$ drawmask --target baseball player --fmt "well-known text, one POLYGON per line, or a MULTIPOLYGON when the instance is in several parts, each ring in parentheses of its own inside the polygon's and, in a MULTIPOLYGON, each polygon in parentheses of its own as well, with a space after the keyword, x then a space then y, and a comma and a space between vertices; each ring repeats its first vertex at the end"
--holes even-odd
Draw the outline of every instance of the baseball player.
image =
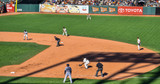
POLYGON ((64 72, 65 76, 64 81, 63 79, 63 83, 65 83, 67 77, 69 76, 70 82, 71 83, 72 83, 72 79, 71 75, 72 71, 71 66, 70 68, 68 63, 67 66, 68 67, 66 67, 64 72))
POLYGON ((65 33, 66 37, 67 35, 68 37, 67 30, 64 26, 63 29, 63 37, 65 33))
POLYGON ((98 76, 98 72, 101 71, 101 75, 103 78, 103 72, 102 74, 103 68, 103 64, 101 63, 100 62, 99 60, 96 66, 97 68, 98 66, 98 70, 96 72, 95 78, 96 77, 98 76))
POLYGON ((91 17, 88 13, 87 18, 87 20, 91 20, 91 17))
POLYGON ((140 50, 141 41, 140 40, 138 36, 137 38, 138 50, 140 50))
POLYGON ((86 58, 84 58, 83 61, 85 68, 88 69, 89 60, 86 58))
POLYGON ((80 64, 78 65, 81 66, 84 64, 85 68, 88 69, 89 60, 86 58, 85 59, 84 57, 83 62, 84 63, 80 64))
POLYGON ((54 37, 57 42, 57 46, 55 47, 59 47, 60 45, 60 38, 57 38, 55 35, 54 37))
POLYGON ((25 29, 24 32, 24 41, 26 36, 27 41, 28 39, 28 33, 25 29))

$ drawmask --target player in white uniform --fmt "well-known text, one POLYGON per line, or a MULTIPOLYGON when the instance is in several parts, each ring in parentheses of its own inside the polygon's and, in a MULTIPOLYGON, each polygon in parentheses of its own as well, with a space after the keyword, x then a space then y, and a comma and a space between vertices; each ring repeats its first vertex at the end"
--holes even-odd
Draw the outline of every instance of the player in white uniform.
POLYGON ((86 58, 84 58, 83 61, 85 68, 88 69, 89 60, 86 58))
POLYGON ((26 36, 27 41, 28 39, 28 33, 25 29, 24 32, 24 41, 26 36))
POLYGON ((87 20, 91 20, 91 17, 88 13, 87 18, 87 20))
POLYGON ((141 42, 139 38, 139 37, 137 37, 138 49, 139 51, 140 49, 141 42))
POLYGON ((67 77, 69 76, 70 80, 70 83, 72 83, 72 79, 71 75, 72 71, 71 66, 70 68, 68 63, 67 66, 68 67, 66 67, 64 72, 65 76, 64 81, 63 79, 63 83, 65 83, 67 77))
POLYGON ((68 37, 67 30, 64 26, 63 29, 63 37, 65 33, 66 37, 67 35, 68 37))

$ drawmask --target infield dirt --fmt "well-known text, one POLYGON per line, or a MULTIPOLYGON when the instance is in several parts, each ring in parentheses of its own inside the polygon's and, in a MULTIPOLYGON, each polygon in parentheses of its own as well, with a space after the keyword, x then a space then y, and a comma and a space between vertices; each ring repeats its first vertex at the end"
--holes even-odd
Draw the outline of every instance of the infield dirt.
MULTIPOLYGON (((5 66, 0 68, 0 76, 20 76, 41 77, 46 77, 63 78, 64 76, 64 70, 66 66, 66 64, 70 64, 71 67, 73 71, 72 76, 74 78, 96 79, 120 80, 125 79, 139 75, 149 71, 159 66, 159 54, 153 51, 146 48, 143 48, 143 50, 138 51, 136 45, 120 42, 102 39, 84 37, 74 36, 68 36, 68 37, 60 35, 50 34, 29 33, 29 36, 30 40, 23 40, 23 33, 15 32, 0 32, 0 41, 7 42, 34 42, 38 44, 45 45, 50 45, 50 47, 39 53, 33 57, 23 63, 19 65, 15 65, 5 66), (103 62, 104 67, 103 71, 105 76, 103 77, 95 77, 95 75, 97 68, 96 66, 97 60, 101 60, 102 64, 103 62), (83 57, 87 57, 90 61, 89 68, 85 70, 84 66, 79 67, 81 66, 78 65, 82 63, 83 57), (56 41, 54 40, 54 36, 56 36, 60 38, 63 43, 62 42, 60 47, 56 47, 56 41), (11 72, 16 72, 13 74, 9 73, 11 72)), ((136 38, 135 41, 136 43, 136 38)))

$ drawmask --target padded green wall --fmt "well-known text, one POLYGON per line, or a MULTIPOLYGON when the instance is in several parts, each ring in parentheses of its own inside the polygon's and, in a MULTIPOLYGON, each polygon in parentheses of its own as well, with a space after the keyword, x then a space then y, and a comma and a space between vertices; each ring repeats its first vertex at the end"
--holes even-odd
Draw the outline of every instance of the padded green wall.
POLYGON ((143 7, 143 15, 155 15, 156 11, 156 7, 143 7))
POLYGON ((17 7, 17 12, 39 12, 39 4, 18 4, 17 7))

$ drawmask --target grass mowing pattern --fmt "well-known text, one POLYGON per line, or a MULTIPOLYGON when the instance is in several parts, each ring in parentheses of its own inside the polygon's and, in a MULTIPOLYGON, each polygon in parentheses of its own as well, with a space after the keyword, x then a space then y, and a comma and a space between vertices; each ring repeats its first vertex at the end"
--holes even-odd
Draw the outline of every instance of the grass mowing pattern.
POLYGON ((159 45, 160 40, 160 36, 159 32, 160 30, 160 26, 159 21, 160 23, 160 17, 143 17, 123 16, 92 16, 92 20, 86 20, 86 16, 84 15, 61 15, 41 14, 22 14, 24 15, 6 16, 1 16, 0 19, 0 31, 2 31, 23 32, 24 28, 28 30, 28 32, 43 33, 47 33, 62 34, 62 28, 64 25, 67 29, 69 34, 72 35, 82 36, 100 38, 113 40, 130 43, 132 44, 136 44, 136 40, 137 36, 139 36, 142 42, 142 46, 144 46, 153 50, 160 52, 160 43, 159 45))
POLYGON ((19 64, 27 60, 38 53, 47 48, 49 47, 45 45, 40 45, 33 43, 24 43, 20 42, 22 43, 17 42, 19 43, 11 42, 0 42, 0 67, 8 65, 12 65, 19 64))
MULTIPOLYGON (((125 42, 127 43, 136 44, 136 37, 139 36, 142 41, 142 46, 144 46, 156 51, 160 52, 160 46, 159 41, 160 43, 160 37, 159 33, 160 29, 160 17, 144 17, 114 16, 92 16, 92 21, 86 20, 86 16, 82 15, 58 15, 38 14, 23 14, 25 15, 5 16, 1 16, 0 19, 0 31, 2 31, 23 32, 24 28, 28 30, 28 32, 43 33, 47 33, 62 34, 62 28, 64 25, 67 29, 69 34, 72 35, 82 36, 89 37, 99 38, 108 39, 125 42)), ((99 83, 108 84, 160 84, 157 82, 160 82, 158 79, 160 71, 159 72, 159 67, 152 71, 140 76, 141 77, 153 77, 151 78, 132 78, 121 81, 96 80, 87 80, 83 79, 77 80, 76 79, 75 84, 95 84, 99 83)), ((62 83, 62 79, 35 78, 31 78, 25 77, 27 78, 20 79, 12 82, 19 83, 29 83, 32 81, 36 83, 62 83)), ((5 77, 0 77, 0 79, 6 80, 5 77)))

